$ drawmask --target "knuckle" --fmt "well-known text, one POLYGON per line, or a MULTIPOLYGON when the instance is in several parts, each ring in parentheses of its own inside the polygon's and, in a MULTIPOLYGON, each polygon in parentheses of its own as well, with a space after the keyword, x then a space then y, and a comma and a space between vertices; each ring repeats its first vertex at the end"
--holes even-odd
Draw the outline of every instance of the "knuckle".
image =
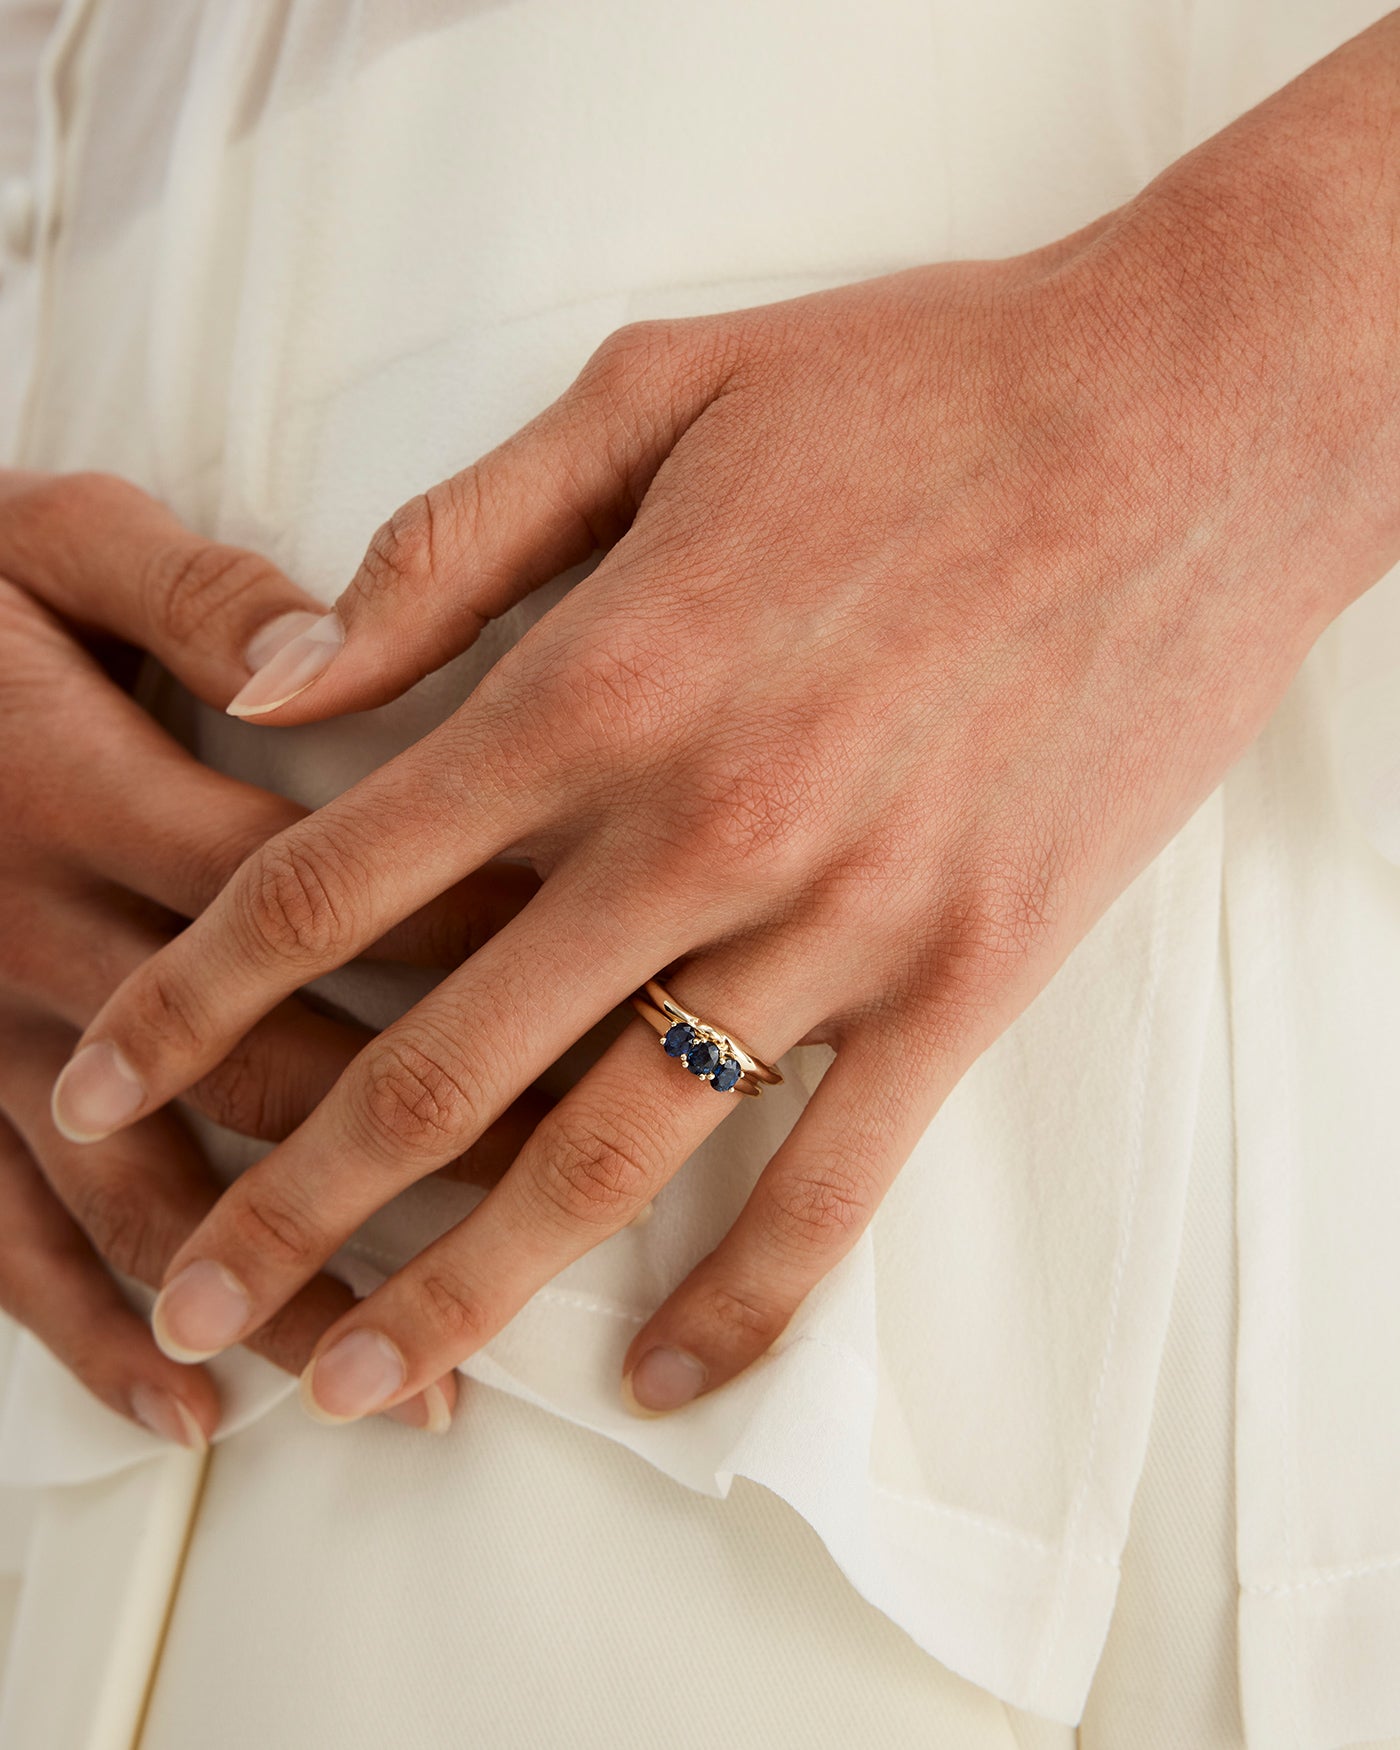
POLYGON ((701 1290, 691 1308, 695 1328, 705 1330, 715 1338, 722 1351, 742 1353, 766 1348, 779 1336, 792 1315, 733 1287, 711 1282, 701 1290))
MULTIPOLYGON (((427 592, 437 576, 438 548, 441 534, 440 523, 447 506, 443 494, 456 490, 452 481, 416 494, 397 508, 373 533, 350 589, 351 595, 413 599, 427 592)), ((470 468, 465 475, 474 475, 476 471, 470 468)))
POLYGON ((494 1333, 493 1322, 481 1300, 452 1272, 438 1265, 423 1275, 416 1286, 424 1318, 443 1340, 464 1355, 487 1341, 494 1333))
POLYGON ((148 1218, 149 1198, 131 1176, 107 1172, 78 1176, 64 1187, 64 1199, 72 1215, 101 1257, 115 1270, 143 1282, 157 1281, 164 1262, 161 1245, 148 1218))
POLYGON ((277 1090, 273 1087, 269 1068, 253 1045, 246 1039, 187 1091, 185 1098, 210 1119, 237 1134, 267 1140, 280 1140, 287 1132, 286 1116, 277 1090))
POLYGON ((250 1176, 245 1176, 228 1202, 229 1231, 237 1251, 262 1262, 303 1271, 315 1262, 317 1254, 316 1234, 303 1211, 297 1208, 281 1191, 250 1176))
POLYGON ((304 834, 298 838, 286 834, 268 843, 248 861, 234 891, 256 944, 277 959, 316 963, 332 957, 349 939, 352 924, 343 863, 333 858, 322 840, 304 834))
POLYGON ((823 815, 823 784, 814 765, 801 756, 788 756, 776 750, 759 765, 725 758, 691 774, 686 792, 682 837, 699 872, 709 879, 741 881, 747 886, 786 888, 809 874, 819 847, 819 830, 823 815))
POLYGON ((481 1094, 468 1081, 462 1066, 448 1061, 449 1054, 431 1044, 405 1036, 389 1037, 371 1050, 361 1073, 359 1101, 365 1127, 378 1153, 391 1159, 446 1160, 461 1151, 464 1140, 474 1134, 482 1106, 481 1094))
POLYGON ((625 405, 660 398, 690 401, 714 392, 756 345, 762 327, 732 312, 708 317, 650 318, 628 323, 608 334, 588 359, 576 385, 586 396, 593 394, 610 403, 625 405))
POLYGON ((868 1188, 858 1176, 832 1167, 821 1171, 794 1172, 775 1175, 764 1205, 769 1226, 783 1241, 795 1247, 813 1247, 826 1251, 854 1240, 867 1224, 873 1212, 868 1188))
POLYGON ((248 858, 264 848, 276 833, 296 824, 303 814, 294 804, 269 809, 266 818, 257 821, 215 822, 188 845, 170 847, 172 861, 178 860, 177 869, 197 903, 205 907, 220 893, 248 858))
POLYGON ((635 1136, 627 1136, 603 1119, 575 1114, 554 1120, 536 1179, 537 1192, 550 1212, 569 1226, 614 1229, 631 1216, 651 1195, 659 1174, 635 1136))
POLYGON ((676 727, 687 715, 683 708, 686 678, 660 640, 610 627, 603 636, 571 644, 553 679, 564 696, 542 714, 546 720, 565 728, 571 745, 576 747, 581 727, 590 745, 604 747, 612 757, 632 748, 652 755, 672 739, 676 727))
POLYGON ((205 1042, 206 1026, 203 1008, 196 994, 187 981, 167 964, 163 954, 157 953, 133 975, 126 993, 122 1030, 124 1037, 159 1043, 164 1050, 183 1055, 196 1054, 205 1042))
POLYGON ((140 582, 141 596, 152 624, 161 627, 173 639, 185 643, 196 637, 211 619, 223 615, 247 597, 261 592, 278 577, 273 568, 255 553, 219 543, 199 542, 167 546, 152 553, 140 582))
POLYGON ((978 879, 963 892, 955 911, 957 948, 954 956, 959 973, 975 984, 986 981, 1001 982, 1024 966, 1044 943, 1058 920, 1064 885, 1063 861, 1052 839, 1046 834, 1018 844, 1011 850, 984 856, 978 879))
POLYGON ((586 362, 584 374, 587 384, 623 396, 663 366, 674 354, 682 323, 657 317, 628 323, 609 333, 586 362))

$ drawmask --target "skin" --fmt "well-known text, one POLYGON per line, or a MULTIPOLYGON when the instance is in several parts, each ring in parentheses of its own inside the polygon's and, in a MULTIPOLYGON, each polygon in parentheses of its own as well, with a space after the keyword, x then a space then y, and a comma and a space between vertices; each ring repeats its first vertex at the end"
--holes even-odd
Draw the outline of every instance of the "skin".
MULTIPOLYGON (((205 908, 248 852, 305 814, 296 804, 204 768, 153 723, 114 679, 138 647, 154 651, 201 696, 223 703, 249 676, 239 653, 268 617, 321 610, 260 558, 195 537, 137 488, 100 475, 60 478, 0 472, 0 746, 5 832, 0 841, 0 1307, 26 1325, 108 1406, 185 1445, 200 1446, 219 1423, 218 1394, 206 1370, 169 1360, 124 1297, 113 1271, 157 1287, 180 1243, 215 1201, 220 1186, 173 1108, 89 1148, 63 1137, 51 1122, 48 1093, 76 1038, 120 981, 205 908)), ((292 999, 280 1005, 186 1094, 189 1104, 232 1131, 275 1142, 302 1122, 372 1035, 292 999)), ((526 871, 492 870, 371 950, 433 966, 452 965, 522 905, 536 884, 526 871)), ((354 1301, 343 1283, 316 1274, 248 1344, 281 1367, 299 1374, 319 1337, 354 1301)), ((529 1132, 540 1106, 514 1107, 453 1172, 490 1184, 529 1132)), ((450 1375, 433 1401, 411 1397, 399 1420, 442 1424, 456 1394, 450 1375)))
MULTIPOLYGON (((826 1042, 837 1054, 801 1119, 761 1173, 740 1218, 637 1333, 624 1365, 633 1404, 663 1409, 722 1385, 768 1350, 809 1290, 852 1247, 949 1089, 1045 984, 1095 919, 1176 832, 1263 725, 1321 630, 1400 558, 1400 323, 1393 236, 1400 200, 1400 29, 1394 16, 1346 46, 1075 239, 1012 260, 927 266, 755 310, 621 330, 552 406, 498 450, 405 506, 378 534, 337 609, 344 647, 262 722, 304 723, 386 700, 460 650, 508 603, 599 547, 601 564, 501 658, 453 719, 333 803, 257 848, 189 930, 134 970, 82 1036, 116 1048, 141 1084, 139 1118, 195 1084, 279 1003, 500 852, 529 855, 542 885, 522 911, 355 1060, 300 1128, 227 1191, 170 1260, 156 1330, 174 1342, 183 1271, 213 1261, 241 1283, 247 1311, 227 1342, 261 1327, 383 1201, 470 1144, 549 1061, 651 975, 772 1062, 796 1043, 826 1042)), ((539 1125, 481 1206, 319 1337, 306 1389, 341 1419, 404 1400, 488 1342, 536 1290, 655 1196, 731 1106, 659 1051, 655 1033, 637 1018, 539 1125), (355 1384, 336 1345, 353 1335, 376 1353, 355 1384)))

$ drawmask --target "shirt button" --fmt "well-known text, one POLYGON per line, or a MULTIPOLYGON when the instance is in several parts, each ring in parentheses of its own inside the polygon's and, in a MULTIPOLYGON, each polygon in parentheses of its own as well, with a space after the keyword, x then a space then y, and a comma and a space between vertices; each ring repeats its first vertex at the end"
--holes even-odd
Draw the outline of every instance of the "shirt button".
POLYGON ((31 254, 35 245, 36 217, 35 199, 32 184, 23 176, 10 176, 0 183, 0 235, 5 249, 12 257, 21 258, 31 254))

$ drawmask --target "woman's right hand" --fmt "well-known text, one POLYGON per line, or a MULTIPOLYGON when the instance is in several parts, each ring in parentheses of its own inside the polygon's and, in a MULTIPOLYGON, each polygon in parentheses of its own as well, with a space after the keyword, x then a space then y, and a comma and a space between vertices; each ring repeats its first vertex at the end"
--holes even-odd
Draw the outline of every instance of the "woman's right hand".
MULTIPOLYGON (((218 1394, 205 1369, 169 1360, 126 1300, 112 1271, 156 1287, 169 1260, 220 1190, 183 1120, 169 1108, 106 1144, 82 1146, 53 1129, 48 1093, 77 1036, 123 978, 206 906, 245 856, 305 812, 289 800, 208 769, 183 750, 118 686, 81 639, 85 633, 108 634, 155 655, 202 699, 222 707, 247 679, 246 646, 255 631, 277 617, 288 638, 324 610, 260 557, 198 538, 137 487, 104 475, 47 476, 0 472, 0 1070, 0 1306, 28 1328, 107 1406, 182 1444, 201 1447, 219 1422, 218 1394)), ((242 1134, 279 1141, 313 1109, 371 1035, 292 998, 260 1024, 187 1099, 210 1118, 242 1134)), ((528 870, 503 865, 380 945, 384 957, 450 966, 521 907, 537 883, 528 870)), ((304 1367, 318 1338, 353 1302, 348 1287, 322 1274, 248 1345, 295 1375, 304 1367)), ((539 1113, 524 1102, 458 1173, 490 1183, 506 1166, 539 1113)), ((394 1411, 398 1421, 445 1428, 456 1394, 453 1374, 394 1411)))

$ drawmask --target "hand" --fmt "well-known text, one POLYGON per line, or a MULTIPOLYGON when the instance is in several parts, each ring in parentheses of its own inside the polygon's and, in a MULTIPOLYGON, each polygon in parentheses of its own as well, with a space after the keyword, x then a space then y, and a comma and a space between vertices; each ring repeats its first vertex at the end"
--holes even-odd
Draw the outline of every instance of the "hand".
MULTIPOLYGON (((79 642, 73 626, 105 629, 154 651, 209 701, 224 704, 249 675, 240 652, 267 619, 303 626, 314 604, 257 557, 197 539, 138 489, 106 477, 49 478, 0 473, 0 792, 6 827, 0 846, 0 1301, 109 1406, 182 1443, 200 1445, 217 1424, 218 1400, 207 1372, 168 1360, 121 1294, 112 1269, 153 1286, 220 1188, 178 1116, 167 1111, 89 1153, 55 1131, 48 1112, 48 1091, 77 1034, 119 982, 207 904, 247 853, 305 813, 289 801, 208 770, 187 754, 120 690, 79 642)), ((189 1092, 190 1102, 228 1129, 271 1140, 285 1136, 313 1108, 372 1035, 289 999, 189 1092)), ((438 954, 458 955, 520 908, 537 883, 527 870, 501 866, 398 935, 396 951, 431 965, 438 954)), ((280 1365, 300 1372, 318 1335, 354 1302, 347 1287, 319 1276, 250 1345, 280 1365)), ((538 1101, 514 1107, 455 1172, 492 1183, 539 1114, 538 1101)), ((441 1426, 456 1393, 452 1379, 403 1406, 403 1420, 441 1426)))
MULTIPOLYGON (((256 1330, 381 1201, 464 1146, 566 1045, 649 976, 771 1060, 798 1043, 827 1042, 837 1053, 802 1118, 762 1172, 736 1225, 638 1332, 625 1362, 636 1404, 663 1410, 723 1384, 767 1350, 811 1287, 852 1245, 952 1085, 1044 985, 1092 922, 1189 816, 1260 727, 1323 626, 1400 555, 1393 480, 1400 339, 1387 287, 1389 219, 1368 175, 1341 184, 1315 86, 1221 137, 1082 239, 1013 261, 922 268, 755 310, 626 329, 603 347, 559 401, 483 461, 407 505, 378 533, 331 626, 272 660, 233 702, 236 712, 288 724, 377 703, 446 659, 517 597, 601 545, 608 556, 499 661, 452 721, 330 805, 262 846, 183 936, 136 971, 94 1021, 54 1095, 69 1124, 92 1128, 98 1090, 122 1085, 137 1117, 197 1080, 281 996, 345 958, 494 853, 527 852, 544 879, 524 911, 359 1056, 304 1125, 234 1185, 174 1258, 154 1321, 163 1342, 211 1352, 256 1330), (1322 138, 1327 176, 1292 144, 1322 138)), ((539 1287, 651 1199, 731 1107, 635 1021, 543 1122, 481 1205, 321 1337, 307 1383, 323 1413, 344 1419, 400 1401, 487 1342, 539 1287)))

